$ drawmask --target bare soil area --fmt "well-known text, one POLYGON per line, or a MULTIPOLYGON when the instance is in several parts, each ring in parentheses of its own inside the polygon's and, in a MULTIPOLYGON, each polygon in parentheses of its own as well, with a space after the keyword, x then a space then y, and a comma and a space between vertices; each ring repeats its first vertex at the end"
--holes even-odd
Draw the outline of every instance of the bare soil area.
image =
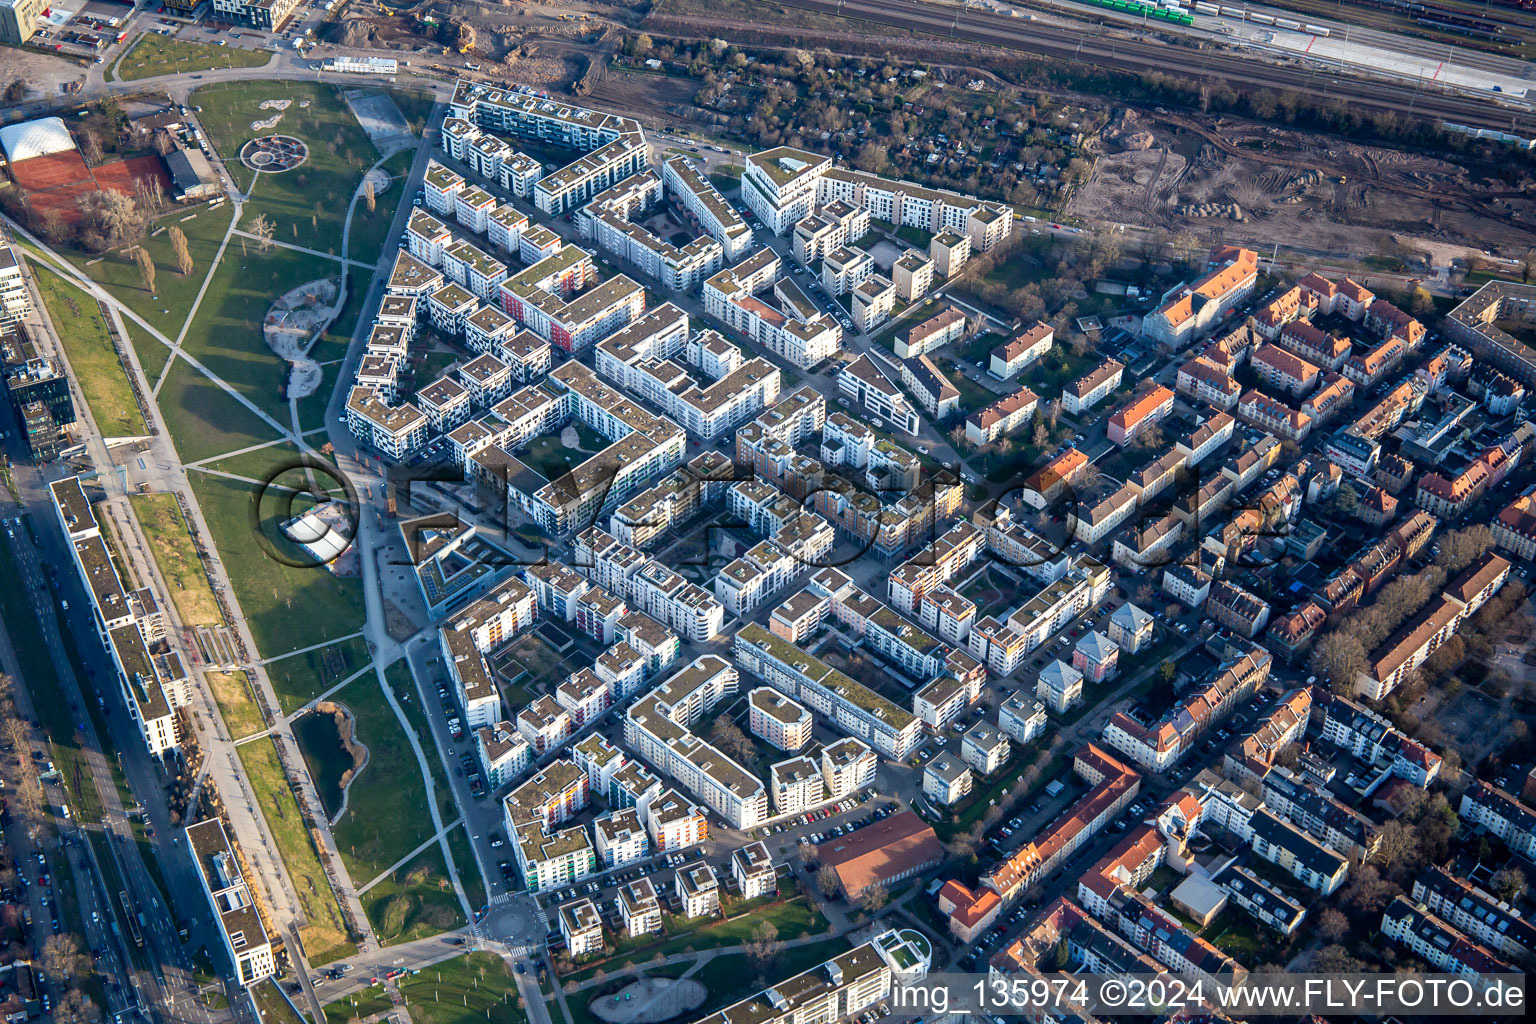
POLYGON ((1093 175, 1071 200, 1070 213, 1086 218, 1174 231, 1220 232, 1226 240, 1268 244, 1279 238, 1313 251, 1369 253, 1406 246, 1441 262, 1451 251, 1497 249, 1524 253, 1536 237, 1536 178, 1528 173, 1516 181, 1488 181, 1447 160, 1253 123, 1227 121, 1204 125, 1176 115, 1148 115, 1124 109, 1105 131, 1093 175))

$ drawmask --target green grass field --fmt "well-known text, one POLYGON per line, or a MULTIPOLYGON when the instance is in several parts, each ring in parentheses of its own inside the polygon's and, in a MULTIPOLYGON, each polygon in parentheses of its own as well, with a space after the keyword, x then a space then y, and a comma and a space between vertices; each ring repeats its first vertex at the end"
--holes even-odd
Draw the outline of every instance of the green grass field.
POLYGON ((332 829, 340 854, 355 882, 360 885, 377 876, 432 836, 432 827, 419 765, 401 725, 372 674, 365 674, 336 693, 333 699, 347 706, 355 716, 357 740, 368 748, 369 760, 350 785, 346 811, 332 829))
POLYGON ((279 468, 291 467, 300 456, 299 449, 291 441, 282 442, 205 463, 204 468, 257 480, 264 479, 267 474, 279 468))
POLYGON ((288 424, 290 417, 284 390, 288 367, 265 343, 260 325, 276 300, 286 292, 317 280, 339 278, 340 266, 334 261, 294 250, 274 246, 265 253, 258 252, 253 242, 248 244, 246 253, 232 243, 211 281, 196 316, 183 341, 183 351, 280 423, 288 424))
MULTIPOLYGON (((413 148, 395 154, 380 166, 394 178, 387 191, 377 195, 374 213, 369 213, 364 197, 358 200, 351 225, 348 254, 351 258, 372 264, 379 260, 384 245, 390 241, 389 228, 405 192, 404 179, 417 153, 413 148)), ((391 257, 396 247, 390 246, 391 257)))
POLYGON ((273 53, 168 38, 155 33, 146 32, 130 50, 123 55, 114 68, 117 79, 127 82, 163 75, 231 68, 261 68, 271 61, 273 53))
POLYGON ((349 200, 361 183, 362 174, 379 156, 342 99, 338 88, 310 82, 244 80, 203 86, 192 93, 191 101, 203 108, 199 119, 239 187, 251 192, 246 217, 265 213, 273 223, 275 240, 299 244, 339 255, 343 224, 349 200), (292 171, 257 177, 237 159, 241 146, 257 134, 282 134, 301 139, 309 148, 308 160, 292 171), (292 100, 276 127, 258 132, 250 124, 275 115, 276 111, 260 109, 263 100, 292 100))
POLYGON ((293 793, 281 768, 275 748, 269 739, 261 738, 237 747, 241 761, 309 924, 299 931, 306 957, 312 965, 317 966, 352 954, 357 950, 347 934, 335 894, 326 875, 293 793))
POLYGON ((527 1016, 518 1005, 518 996, 510 968, 499 956, 486 952, 475 952, 433 965, 401 981, 399 988, 410 1006, 412 1019, 419 1024, 526 1024, 527 1016))
POLYGON ((237 740, 261 731, 265 725, 251 688, 248 674, 242 671, 228 673, 212 672, 204 673, 226 727, 232 737, 237 740))
POLYGON ((472 910, 487 906, 487 895, 480 871, 472 851, 466 825, 460 825, 450 831, 448 835, 449 845, 460 881, 472 910))
POLYGON ((266 672, 285 714, 293 712, 369 664, 367 641, 359 635, 315 650, 282 658, 267 665, 266 672))
POLYGON ((461 905, 449 879, 441 847, 434 845, 361 895, 365 911, 382 944, 390 945, 436 934, 462 927, 466 921, 461 905))
POLYGON ((170 596, 183 626, 222 625, 224 619, 210 586, 202 561, 193 543, 176 496, 170 493, 130 494, 130 503, 150 546, 151 552, 164 579, 174 587, 170 596))
POLYGON ((345 1024, 387 1011, 393 1007, 393 1003, 383 985, 379 984, 364 989, 349 996, 323 1006, 326 1024, 345 1024))
MULTIPOLYGON (((271 558, 253 533, 248 519, 251 496, 250 485, 194 472, 189 475, 198 500, 261 655, 269 658, 320 644, 332 638, 358 632, 364 620, 361 580, 339 578, 322 568, 288 566, 271 558)), ((259 524, 262 534, 278 550, 294 557, 301 553, 282 538, 272 511, 263 508, 259 524)))
MULTIPOLYGON (((407 662, 402 658, 386 668, 385 676, 411 727, 421 743, 431 771, 441 819, 446 823, 455 819, 458 815, 442 761, 438 754, 429 725, 419 705, 419 699, 407 662)), ((464 867, 455 848, 455 857, 462 874, 464 867)), ((483 900, 473 906, 483 905, 483 900)))
MULTIPOLYGON (((232 209, 226 204, 215 208, 205 204, 173 211, 158 218, 142 244, 156 265, 155 291, 145 290, 142 276, 131 252, 115 250, 98 256, 66 251, 72 263, 172 341, 180 332, 198 292, 210 270, 231 221, 232 209), (184 232, 194 269, 183 276, 177 267, 170 235, 171 226, 184 232)), ((144 338, 138 350, 146 373, 153 382, 165 360, 162 353, 155 362, 155 349, 164 354, 165 346, 153 338, 144 338)))
POLYGON ((106 323, 95 301, 56 273, 34 263, 32 267, 34 279, 97 425, 104 437, 142 436, 147 430, 125 369, 116 351, 106 323))
POLYGON ((156 401, 183 463, 194 463, 227 453, 279 440, 277 431, 191 364, 178 359, 167 371, 156 401))

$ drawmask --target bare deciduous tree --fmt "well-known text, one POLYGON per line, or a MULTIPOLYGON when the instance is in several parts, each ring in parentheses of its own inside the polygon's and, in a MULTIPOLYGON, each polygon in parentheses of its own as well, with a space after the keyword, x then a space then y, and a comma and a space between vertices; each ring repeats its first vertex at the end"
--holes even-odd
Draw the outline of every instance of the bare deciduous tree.
POLYGON ((187 238, 184 232, 178 226, 171 226, 168 231, 178 268, 183 276, 189 275, 194 268, 194 262, 190 253, 187 238))
POLYGON ((259 252, 266 253, 271 247, 274 230, 274 226, 270 219, 264 214, 260 214, 253 221, 250 227, 250 233, 257 239, 259 252))
POLYGON ((370 179, 365 182, 365 200, 368 212, 371 214, 376 211, 376 201, 375 186, 373 181, 370 179))
POLYGON ((141 275, 141 279, 144 289, 151 293, 155 293, 156 267, 152 257, 144 247, 140 246, 135 248, 133 256, 141 275))

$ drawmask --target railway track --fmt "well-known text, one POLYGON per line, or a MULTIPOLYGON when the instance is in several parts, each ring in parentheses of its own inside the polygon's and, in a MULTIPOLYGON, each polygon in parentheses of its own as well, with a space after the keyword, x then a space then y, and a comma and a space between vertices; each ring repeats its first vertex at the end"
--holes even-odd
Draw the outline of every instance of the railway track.
POLYGON ((772 0, 777 6, 990 45, 1039 56, 1129 73, 1164 72, 1209 82, 1280 91, 1292 91, 1315 100, 1338 100, 1360 114, 1391 113, 1536 136, 1536 112, 1499 107, 1486 98, 1424 90, 1388 80, 1363 80, 1321 69, 1295 68, 1221 50, 1176 47, 1150 40, 1110 34, 1101 26, 1070 27, 964 10, 938 9, 914 0, 772 0))

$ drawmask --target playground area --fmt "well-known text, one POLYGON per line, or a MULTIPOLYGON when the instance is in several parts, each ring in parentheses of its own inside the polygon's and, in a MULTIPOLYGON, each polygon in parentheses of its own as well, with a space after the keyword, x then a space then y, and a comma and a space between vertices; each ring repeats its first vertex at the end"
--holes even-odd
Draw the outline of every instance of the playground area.
POLYGON ((690 979, 642 978, 611 995, 600 996, 592 1001, 589 1008, 593 1016, 609 1024, 657 1024, 680 1016, 701 1006, 709 993, 702 983, 690 979))
POLYGON ((338 297, 339 281, 327 278, 309 282, 285 293, 270 308, 263 321, 264 340, 270 349, 290 365, 285 395, 290 399, 306 398, 317 390, 323 378, 323 369, 306 355, 313 341, 340 312, 338 297))
POLYGON ((308 147, 302 141, 287 135, 265 135, 250 140, 243 145, 240 151, 240 159, 248 168, 266 173, 279 173, 291 170, 303 164, 308 158, 308 147))

